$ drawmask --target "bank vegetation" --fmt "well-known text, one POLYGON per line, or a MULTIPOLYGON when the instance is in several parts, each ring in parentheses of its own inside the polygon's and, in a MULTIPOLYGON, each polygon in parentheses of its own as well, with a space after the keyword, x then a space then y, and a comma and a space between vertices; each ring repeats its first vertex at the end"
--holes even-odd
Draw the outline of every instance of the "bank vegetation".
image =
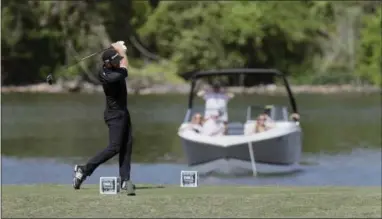
POLYGON ((140 1, 126 1, 122 0, 108 1, 21 1, 3 0, 1 8, 2 12, 2 86, 22 86, 44 82, 47 74, 53 73, 55 78, 65 81, 73 81, 80 87, 85 83, 98 86, 96 74, 100 64, 100 56, 96 56, 65 71, 63 66, 74 62, 80 58, 107 47, 114 41, 123 40, 127 43, 130 66, 130 84, 138 89, 150 87, 154 85, 173 85, 185 83, 180 73, 202 69, 235 68, 276 68, 287 74, 294 85, 320 85, 381 86, 381 3, 377 1, 255 1, 162 1, 158 0, 140 1))

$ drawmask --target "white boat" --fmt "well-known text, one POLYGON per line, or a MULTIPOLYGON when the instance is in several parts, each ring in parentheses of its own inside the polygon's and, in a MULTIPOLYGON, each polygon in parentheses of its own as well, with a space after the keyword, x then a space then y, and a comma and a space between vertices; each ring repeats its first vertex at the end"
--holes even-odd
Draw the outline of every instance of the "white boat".
MULTIPOLYGON (((219 171, 230 173, 236 172, 240 169, 252 169, 254 176, 258 171, 255 165, 260 163, 283 166, 289 165, 294 166, 300 162, 302 147, 301 145, 302 131, 298 121, 289 120, 287 107, 283 106, 272 106, 270 112, 270 117, 275 121, 275 127, 263 132, 257 133, 253 133, 256 121, 252 119, 253 111, 257 106, 248 106, 246 120, 244 123, 230 121, 228 125, 228 134, 221 136, 209 136, 197 133, 191 130, 178 132, 178 136, 181 138, 182 144, 189 166, 196 170, 204 172, 219 171)), ((195 83, 199 79, 204 77, 239 74, 273 74, 282 78, 287 91, 292 108, 293 113, 297 113, 296 103, 286 78, 282 73, 277 70, 269 69, 225 69, 223 70, 213 70, 194 73, 191 79, 191 88, 190 92, 187 112, 183 122, 182 126, 190 122, 193 112, 193 103, 195 83)))

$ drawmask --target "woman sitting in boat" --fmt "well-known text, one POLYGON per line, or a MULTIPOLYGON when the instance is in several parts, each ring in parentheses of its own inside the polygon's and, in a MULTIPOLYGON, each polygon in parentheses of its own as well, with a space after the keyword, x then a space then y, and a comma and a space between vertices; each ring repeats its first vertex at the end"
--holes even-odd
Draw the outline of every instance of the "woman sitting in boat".
POLYGON ((219 119, 219 111, 215 110, 216 111, 210 111, 209 115, 206 119, 203 125, 203 128, 201 133, 204 135, 213 136, 219 136, 224 135, 225 131, 225 126, 219 119))
POLYGON ((265 108, 263 114, 266 118, 265 124, 266 123, 270 123, 270 124, 274 123, 274 120, 270 117, 271 113, 271 109, 274 107, 272 105, 269 105, 265 106, 265 108))
MULTIPOLYGON (((259 115, 256 121, 256 125, 254 131, 256 133, 258 133, 266 131, 275 127, 276 123, 265 113, 263 113, 259 115)), ((295 113, 291 114, 290 118, 295 121, 298 121, 300 118, 299 114, 295 113)))
MULTIPOLYGON (((270 117, 271 111, 273 107, 272 105, 266 105, 263 114, 265 115, 266 119, 266 121, 265 122, 270 124, 271 126, 275 124, 275 121, 270 117)), ((291 121, 292 120, 297 121, 301 118, 300 117, 298 113, 292 113, 290 116, 291 121)))
POLYGON ((266 131, 274 127, 274 123, 271 123, 267 121, 267 119, 266 114, 260 114, 257 119, 256 121, 256 125, 254 131, 256 133, 258 133, 266 131))
POLYGON ((204 122, 201 114, 199 113, 197 113, 193 115, 191 122, 187 124, 183 124, 179 129, 179 131, 184 131, 189 130, 194 131, 198 133, 200 133, 202 130, 203 124, 204 122))
POLYGON ((297 113, 293 113, 290 115, 290 119, 295 121, 299 121, 300 119, 300 115, 297 113))

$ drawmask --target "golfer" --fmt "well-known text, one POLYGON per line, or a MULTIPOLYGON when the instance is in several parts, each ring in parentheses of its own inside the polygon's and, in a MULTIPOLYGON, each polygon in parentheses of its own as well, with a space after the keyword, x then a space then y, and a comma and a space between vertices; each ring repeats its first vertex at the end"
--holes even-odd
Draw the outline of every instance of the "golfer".
POLYGON ((125 53, 126 49, 123 42, 120 41, 116 43, 113 43, 111 48, 107 50, 102 54, 103 66, 99 74, 99 79, 102 84, 106 99, 106 108, 104 112, 104 118, 109 130, 109 145, 88 161, 87 165, 76 165, 74 168, 75 175, 73 181, 73 185, 74 189, 79 189, 84 180, 94 172, 96 168, 116 155, 119 154, 119 172, 121 179, 121 189, 126 190, 128 195, 135 195, 134 186, 130 180, 131 157, 132 149, 132 133, 130 115, 127 106, 127 91, 125 79, 128 75, 128 61, 125 53))

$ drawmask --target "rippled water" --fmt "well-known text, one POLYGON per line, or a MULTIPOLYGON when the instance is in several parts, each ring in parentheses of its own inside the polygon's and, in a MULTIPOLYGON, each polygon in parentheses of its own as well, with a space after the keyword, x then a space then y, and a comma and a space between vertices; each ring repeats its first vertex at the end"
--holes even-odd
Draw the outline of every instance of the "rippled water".
MULTIPOLYGON (((2 184, 54 183, 71 183, 73 164, 86 162, 88 158, 107 145, 107 130, 102 120, 102 114, 104 102, 102 95, 73 94, 2 94, 2 184)), ((380 95, 345 94, 347 95, 300 95, 296 97, 302 119, 301 123, 304 133, 303 143, 304 147, 303 163, 301 170, 287 173, 261 174, 256 178, 249 176, 210 176, 201 178, 201 184, 305 185, 381 185, 381 108, 380 95)), ((184 163, 184 156, 176 131, 185 113, 187 97, 179 95, 151 96, 129 96, 130 109, 133 119, 135 141, 133 156, 132 179, 139 183, 178 184, 180 179, 180 171, 190 169, 184 163)), ((230 106, 230 118, 244 120, 246 106, 253 103, 258 104, 287 104, 285 97, 279 96, 237 96, 230 106)), ((115 176, 118 172, 115 159, 100 167, 85 183, 98 183, 99 176, 115 176)), ((278 172, 276 168, 261 164, 258 169, 263 172, 278 172)))

